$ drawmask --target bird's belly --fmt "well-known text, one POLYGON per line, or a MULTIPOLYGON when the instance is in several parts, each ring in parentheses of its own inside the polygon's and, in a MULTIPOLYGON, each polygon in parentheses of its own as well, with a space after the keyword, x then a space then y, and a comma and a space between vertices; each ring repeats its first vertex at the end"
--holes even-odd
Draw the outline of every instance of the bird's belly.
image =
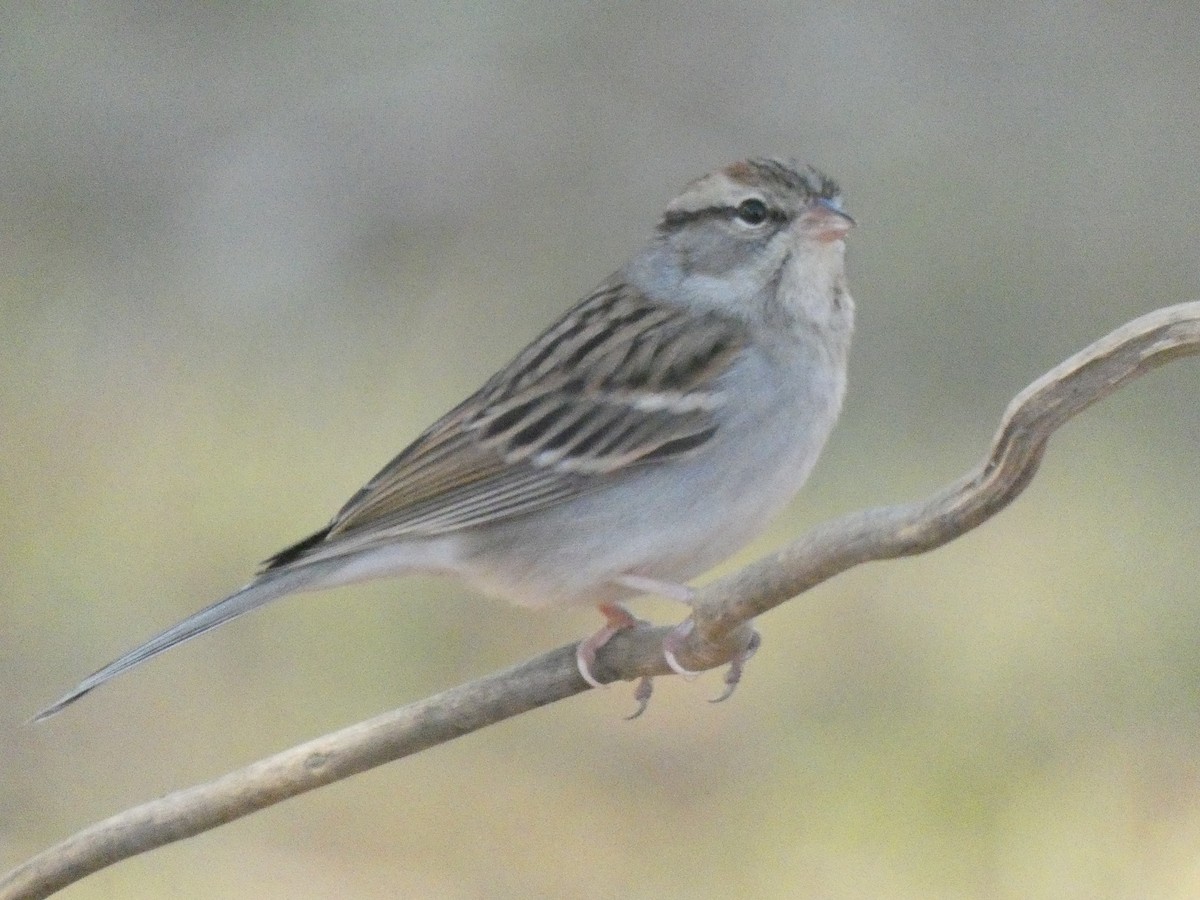
POLYGON ((612 582, 623 573, 676 583, 686 582, 734 553, 755 536, 784 508, 807 478, 829 428, 822 421, 800 441, 789 441, 786 432, 774 438, 755 429, 761 440, 757 446, 741 437, 744 453, 699 454, 694 459, 669 463, 675 470, 669 480, 653 467, 566 504, 480 529, 463 542, 457 573, 479 590, 524 605, 537 607, 585 604, 624 599, 637 593, 612 582))

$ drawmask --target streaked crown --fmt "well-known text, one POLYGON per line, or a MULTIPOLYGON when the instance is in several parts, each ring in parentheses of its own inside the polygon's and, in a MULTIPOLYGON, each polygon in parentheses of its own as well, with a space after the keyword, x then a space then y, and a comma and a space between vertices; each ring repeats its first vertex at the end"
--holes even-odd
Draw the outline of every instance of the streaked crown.
POLYGON ((659 225, 660 231, 673 231, 685 225, 707 219, 721 219, 753 226, 775 223, 782 225, 816 203, 826 208, 841 212, 842 194, 836 182, 813 167, 790 160, 759 158, 737 162, 693 181, 667 208, 659 225))

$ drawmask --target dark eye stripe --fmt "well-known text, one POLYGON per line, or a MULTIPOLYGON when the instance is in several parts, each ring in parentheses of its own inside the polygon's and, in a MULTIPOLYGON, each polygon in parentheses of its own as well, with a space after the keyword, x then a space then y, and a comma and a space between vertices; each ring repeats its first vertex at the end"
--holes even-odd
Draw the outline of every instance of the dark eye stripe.
MULTIPOLYGON (((676 211, 665 214, 658 227, 659 232, 666 232, 673 231, 684 225, 708 219, 717 219, 732 220, 739 217, 738 208, 730 206, 712 206, 690 211, 676 211)), ((767 220, 776 226, 787 221, 787 215, 776 207, 767 206, 767 220)))

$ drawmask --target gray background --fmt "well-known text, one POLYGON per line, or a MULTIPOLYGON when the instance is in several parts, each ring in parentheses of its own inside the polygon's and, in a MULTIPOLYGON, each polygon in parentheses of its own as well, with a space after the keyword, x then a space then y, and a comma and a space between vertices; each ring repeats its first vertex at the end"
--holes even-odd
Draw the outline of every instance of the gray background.
MULTIPOLYGON (((456 583, 414 578, 294 598, 175 651, 37 728, 26 717, 109 658, 243 582, 259 559, 318 526, 379 466, 637 248, 665 203, 689 178, 748 154, 798 155, 838 177, 861 227, 850 236, 851 280, 861 315, 844 418, 801 501, 732 566, 841 511, 917 497, 954 478, 983 453, 1008 398, 1045 369, 1137 313, 1200 296, 1200 13, 1194 3, 910 4, 176 4, 8 4, 0 15, 0 490, 0 865, 6 867, 95 819, 591 632, 594 612, 532 613, 481 600, 456 583)), ((762 620, 764 645, 735 701, 709 707, 720 678, 662 680, 649 713, 631 725, 629 688, 590 693, 108 870, 64 894, 69 897, 1193 897, 1200 893, 1200 412, 1200 365, 1186 359, 1128 388, 1064 430, 1028 493, 996 520, 934 555, 852 571, 762 620)), ((675 622, 679 607, 647 601, 638 612, 675 622)))

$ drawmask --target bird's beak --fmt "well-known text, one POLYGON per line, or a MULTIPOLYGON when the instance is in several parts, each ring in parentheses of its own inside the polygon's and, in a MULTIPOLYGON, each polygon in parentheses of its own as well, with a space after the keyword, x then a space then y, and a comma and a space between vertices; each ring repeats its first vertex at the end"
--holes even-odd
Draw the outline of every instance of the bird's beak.
POLYGON ((817 200, 802 216, 801 220, 806 231, 815 239, 823 243, 829 243, 843 239, 856 224, 853 218, 835 206, 833 201, 823 198, 817 200))

